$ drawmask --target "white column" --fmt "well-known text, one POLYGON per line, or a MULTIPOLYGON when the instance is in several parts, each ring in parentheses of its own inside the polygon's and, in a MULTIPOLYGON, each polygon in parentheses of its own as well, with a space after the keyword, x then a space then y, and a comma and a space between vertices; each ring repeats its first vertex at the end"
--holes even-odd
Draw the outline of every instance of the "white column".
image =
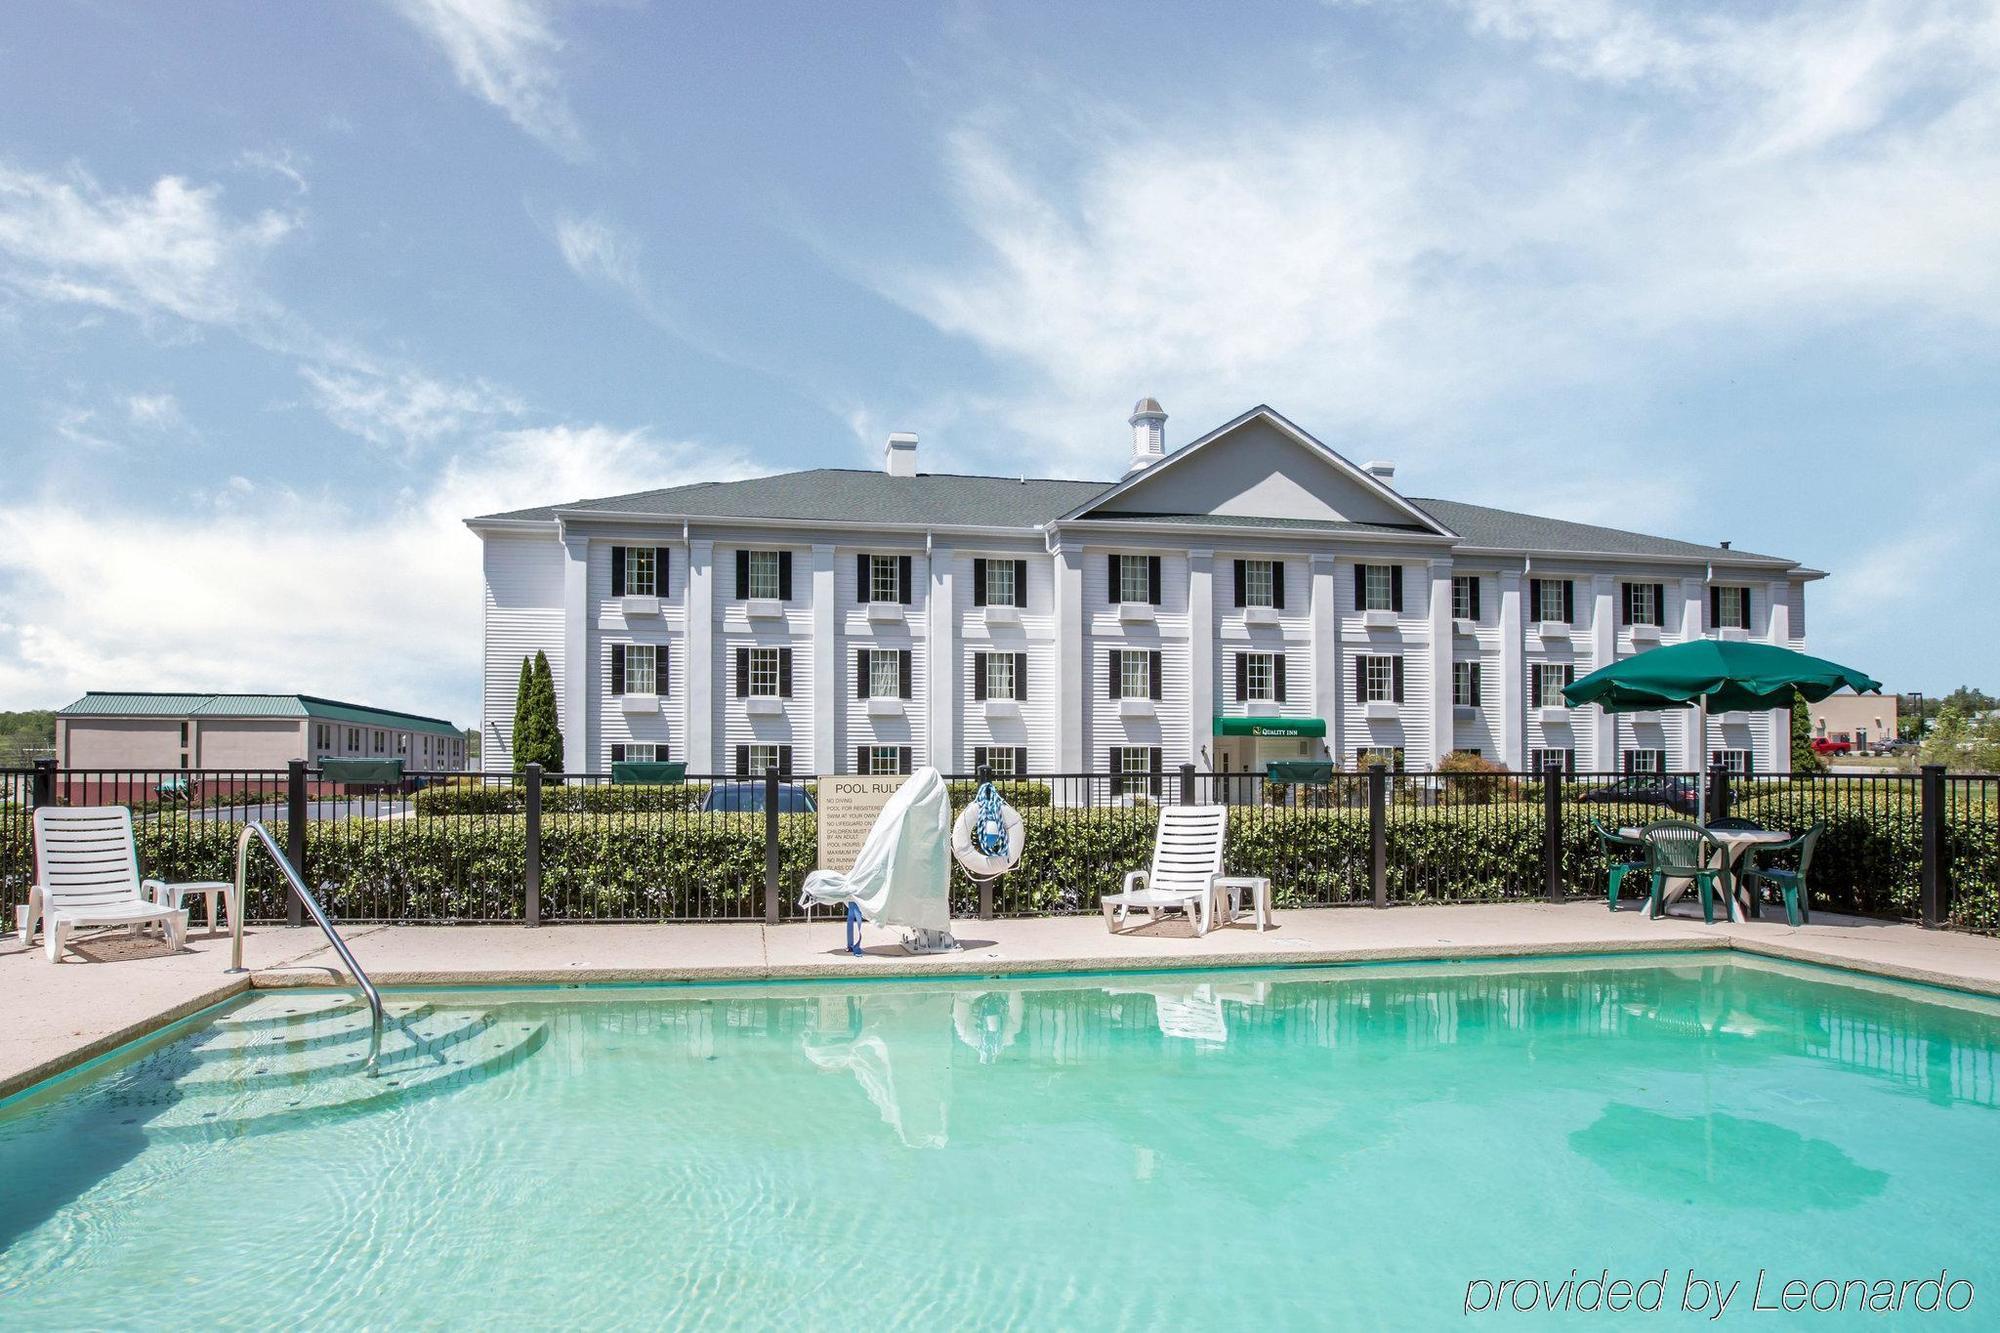
POLYGON ((1084 710, 1088 686, 1084 670, 1084 619, 1081 550, 1074 546, 1059 546, 1054 555, 1054 631, 1056 639, 1057 761, 1059 771, 1071 773, 1087 770, 1084 710))
MULTIPOLYGON (((1578 677, 1613 662, 1616 654, 1617 614, 1617 584, 1611 576, 1600 574, 1591 579, 1592 615, 1590 634, 1590 663, 1588 667, 1579 666, 1578 677)), ((1593 719, 1592 765, 1599 772, 1614 772, 1617 767, 1617 733, 1615 716, 1598 709, 1593 719)))
MULTIPOLYGON (((1681 743, 1674 764, 1681 772, 1704 772, 1707 763, 1698 710, 1684 709, 1679 711, 1681 715, 1681 743)), ((1699 578, 1684 578, 1682 582, 1683 599, 1680 632, 1682 640, 1691 642, 1702 638, 1706 611, 1707 592, 1705 582, 1699 578)))
POLYGON ((1329 553, 1312 555, 1310 559, 1310 610, 1313 651, 1313 695, 1316 712, 1327 724, 1326 744, 1329 756, 1338 765, 1344 752, 1343 743, 1340 625, 1335 594, 1336 557, 1329 553))
POLYGON ((1216 650, 1214 625, 1213 552, 1205 548, 1189 551, 1189 624, 1188 647, 1190 658, 1190 761, 1199 766, 1213 767, 1213 733, 1215 700, 1214 677, 1216 650))
POLYGON ((930 756, 928 762, 947 773, 969 767, 969 757, 959 754, 959 661, 958 622, 955 604, 955 552, 946 546, 933 548, 928 559, 928 675, 926 686, 929 715, 930 756))
MULTIPOLYGON (((1785 709, 1771 711, 1768 717, 1770 753, 1754 755, 1755 766, 1759 772, 1788 772, 1790 768, 1790 711, 1785 709)), ((1768 609, 1767 642, 1783 647, 1791 647, 1789 585, 1782 581, 1773 581, 1767 586, 1766 599, 1768 609)))
MULTIPOLYGON (((816 544, 811 548, 812 566, 811 591, 811 618, 813 627, 811 740, 812 752, 806 771, 830 774, 844 771, 837 727, 840 710, 846 705, 845 692, 838 685, 838 670, 848 653, 840 638, 835 568, 835 548, 830 544, 816 544)), ((805 767, 795 754, 795 768, 805 767)))
POLYGON ((1504 764, 1525 772, 1528 761, 1525 743, 1525 652, 1523 603, 1523 576, 1520 571, 1508 570, 1499 574, 1500 686, 1501 725, 1498 740, 1504 764))
POLYGON ((564 629, 560 719, 564 740, 564 768, 578 774, 593 769, 590 651, 589 646, 588 559, 590 542, 586 536, 565 536, 563 542, 565 553, 564 578, 564 629))
POLYGON ((704 539, 690 541, 685 614, 686 661, 685 676, 685 758, 691 772, 713 774, 727 767, 718 764, 715 748, 713 694, 715 616, 714 607, 713 541, 704 539))
POLYGON ((1452 561, 1448 558, 1429 561, 1429 632, 1431 663, 1432 768, 1455 748, 1455 713, 1452 694, 1455 651, 1452 621, 1452 561))

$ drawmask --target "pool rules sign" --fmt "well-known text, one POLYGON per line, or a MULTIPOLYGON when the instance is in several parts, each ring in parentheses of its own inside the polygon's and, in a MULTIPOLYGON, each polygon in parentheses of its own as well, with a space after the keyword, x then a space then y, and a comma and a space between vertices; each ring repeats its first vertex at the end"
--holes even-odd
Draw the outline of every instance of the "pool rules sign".
POLYGON ((845 874, 851 870, 869 832, 888 801, 908 779, 904 776, 839 776, 820 780, 817 819, 819 868, 845 874))

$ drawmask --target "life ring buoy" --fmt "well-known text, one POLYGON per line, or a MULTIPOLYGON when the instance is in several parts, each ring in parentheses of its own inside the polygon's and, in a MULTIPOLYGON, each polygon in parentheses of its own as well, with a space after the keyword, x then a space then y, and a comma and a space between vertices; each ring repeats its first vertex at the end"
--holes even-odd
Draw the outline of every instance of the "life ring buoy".
POLYGON ((1005 851, 995 854, 983 853, 975 843, 974 835, 980 816, 980 806, 976 801, 963 809, 953 825, 951 842, 954 856, 970 875, 980 878, 996 877, 1013 869, 1020 860, 1024 845, 1024 826, 1018 813, 1011 805, 1001 802, 1001 815, 1006 835, 1005 851))

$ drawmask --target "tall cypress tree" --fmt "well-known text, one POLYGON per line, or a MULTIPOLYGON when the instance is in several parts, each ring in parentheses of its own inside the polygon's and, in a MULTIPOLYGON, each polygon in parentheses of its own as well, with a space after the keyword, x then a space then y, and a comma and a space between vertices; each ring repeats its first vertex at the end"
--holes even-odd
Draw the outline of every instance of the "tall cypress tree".
POLYGON ((1812 747, 1812 730, 1808 706, 1804 696, 1795 692, 1791 709, 1790 722, 1791 771, 1795 774, 1807 774, 1821 772, 1825 767, 1823 759, 1812 747))
POLYGON ((545 652, 538 650, 534 657, 532 695, 534 700, 536 753, 530 756, 531 761, 540 763, 546 771, 560 772, 564 765, 564 741, 560 728, 558 708, 551 670, 545 652))
POLYGON ((529 761, 528 751, 535 746, 535 714, 533 701, 535 677, 531 658, 524 656, 517 688, 517 697, 512 734, 512 756, 514 772, 522 772, 529 761))

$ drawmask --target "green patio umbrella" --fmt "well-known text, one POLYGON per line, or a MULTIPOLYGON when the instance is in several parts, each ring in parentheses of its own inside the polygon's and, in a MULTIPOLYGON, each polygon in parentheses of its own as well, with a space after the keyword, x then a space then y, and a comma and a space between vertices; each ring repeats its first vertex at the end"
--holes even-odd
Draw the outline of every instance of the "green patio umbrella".
MULTIPOLYGON (((1608 665, 1563 688, 1564 699, 1573 706, 1596 702, 1608 713, 1697 707, 1702 749, 1707 747, 1707 721, 1710 711, 1751 711, 1790 708, 1795 693, 1814 703, 1847 686, 1859 692, 1879 692, 1882 683, 1850 668, 1775 645, 1729 640, 1700 639, 1646 651, 1608 665)), ((1706 823, 1706 784, 1697 782, 1698 821, 1706 823)))

